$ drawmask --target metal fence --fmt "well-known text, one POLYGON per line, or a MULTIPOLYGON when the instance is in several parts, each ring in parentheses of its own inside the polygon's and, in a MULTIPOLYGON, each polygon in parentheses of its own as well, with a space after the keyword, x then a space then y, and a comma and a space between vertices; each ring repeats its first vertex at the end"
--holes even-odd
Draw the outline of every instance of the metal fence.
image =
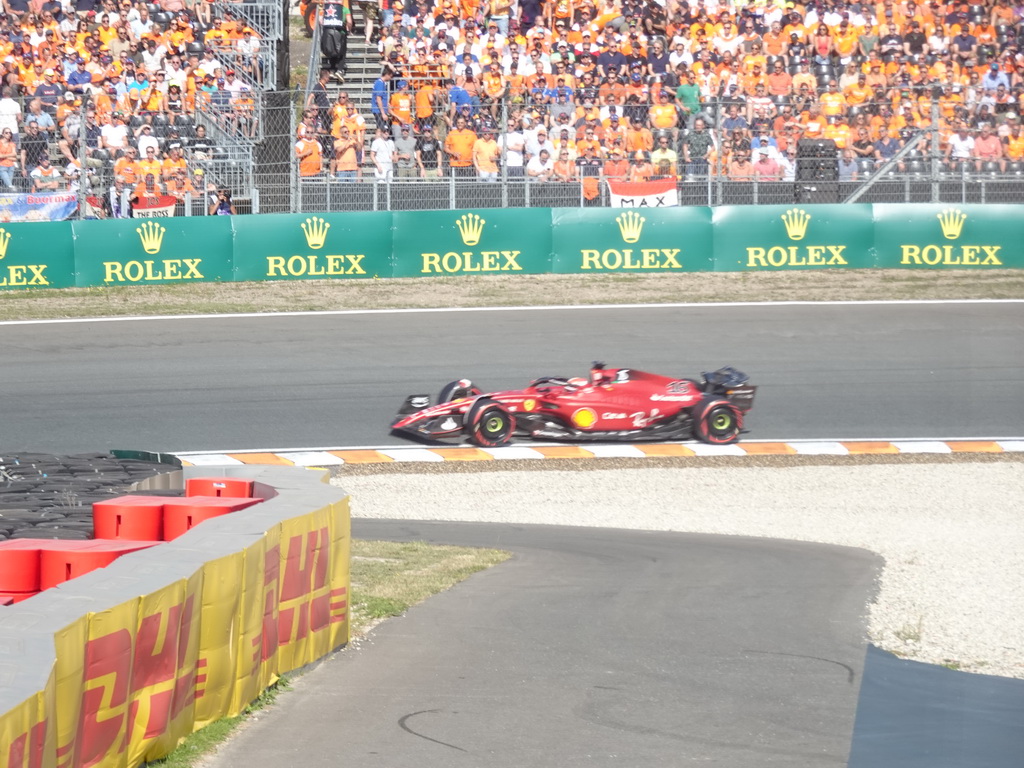
MULTIPOLYGON (((856 159, 841 172, 837 161, 831 173, 806 173, 803 157, 789 165, 789 154, 769 139, 767 148, 761 147, 756 119, 737 121, 729 102, 702 105, 714 144, 708 163, 686 163, 683 148, 694 122, 681 117, 681 129, 667 133, 674 158, 667 175, 675 176, 681 205, 778 204, 824 202, 928 202, 951 203, 1024 201, 1024 160, 971 158, 963 160, 947 157, 945 135, 910 125, 893 132, 900 152, 856 159), (744 154, 755 159, 762 150, 782 162, 777 176, 737 177, 731 159, 744 154)), ((570 206, 608 205, 608 189, 602 182, 599 197, 589 200, 580 183, 525 179, 502 161, 496 182, 457 175, 445 165, 440 178, 420 179, 418 173, 396 169, 393 180, 376 179, 368 150, 375 126, 366 105, 357 105, 367 122, 359 178, 341 180, 331 173, 332 142, 329 120, 314 119, 323 157, 323 172, 301 177, 293 150, 291 158, 290 202, 287 210, 305 212, 340 210, 403 210, 478 207, 570 206)), ((839 144, 852 145, 862 125, 877 133, 871 122, 883 105, 870 103, 846 112, 841 121, 852 129, 844 141, 834 121, 823 120, 825 137, 839 135, 839 144)), ((501 126, 532 109, 532 104, 501 103, 496 119, 483 122, 501 126)), ((649 104, 628 104, 616 114, 623 119, 639 113, 646 123, 649 104)), ((939 100, 931 100, 931 114, 918 115, 923 123, 942 124, 939 100)), ((449 128, 447 120, 434 115, 435 133, 442 139, 449 128)), ((289 96, 297 120, 302 121, 301 95, 289 96)), ((1007 130, 1007 115, 994 116, 993 131, 1007 130)), ((607 132, 610 110, 598 107, 607 132)), ((606 136, 602 148, 609 150, 614 142, 606 136)), ((272 122, 281 128, 287 123, 278 116, 272 122)), ((470 112, 477 114, 488 110, 475 106, 470 112)), ((557 139, 559 123, 555 119, 553 133, 557 139)), ((575 138, 579 126, 573 126, 570 136, 575 138)), ((975 135, 980 129, 975 125, 968 130, 975 135)), ((284 194, 275 194, 275 199, 283 201, 284 194)), ((768 133, 783 139, 777 130, 768 133)))
POLYGON ((259 34, 260 49, 257 55, 252 57, 235 54, 233 64, 239 76, 258 87, 265 83, 270 84, 272 88, 277 82, 279 48, 285 39, 287 19, 285 15, 283 3, 278 0, 246 0, 242 2, 228 2, 218 1, 213 3, 214 13, 223 17, 227 13, 243 20, 259 34))

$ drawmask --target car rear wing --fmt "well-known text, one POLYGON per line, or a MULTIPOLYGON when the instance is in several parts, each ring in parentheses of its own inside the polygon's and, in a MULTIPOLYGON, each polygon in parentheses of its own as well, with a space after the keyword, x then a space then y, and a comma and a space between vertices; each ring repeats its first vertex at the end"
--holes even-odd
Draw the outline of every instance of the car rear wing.
POLYGON ((747 384, 749 377, 741 371, 727 366, 712 372, 706 372, 702 374, 705 382, 704 391, 712 394, 724 396, 738 408, 743 411, 748 411, 752 408, 756 391, 756 386, 747 384))
POLYGON ((745 385, 728 389, 723 393, 730 402, 742 411, 748 411, 752 409, 757 387, 750 385, 745 385))

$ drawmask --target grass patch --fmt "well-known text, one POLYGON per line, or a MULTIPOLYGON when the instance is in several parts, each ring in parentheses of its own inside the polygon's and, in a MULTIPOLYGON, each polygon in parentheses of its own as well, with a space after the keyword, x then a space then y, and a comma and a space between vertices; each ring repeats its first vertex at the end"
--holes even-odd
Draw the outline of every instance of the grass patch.
POLYGON ((357 636, 384 619, 400 615, 410 607, 433 595, 446 590, 475 573, 510 558, 509 553, 497 550, 431 545, 419 542, 353 541, 351 583, 350 623, 353 636, 357 636))
MULTIPOLYGON (((353 640, 386 619, 397 616, 433 595, 446 590, 475 573, 511 558, 510 553, 498 550, 429 545, 421 542, 404 543, 352 540, 350 634, 353 640)), ((247 718, 276 704, 280 695, 291 688, 288 678, 283 677, 261 694, 240 716, 221 719, 190 735, 169 756, 147 764, 164 768, 194 768, 203 757, 225 742, 247 718)))
POLYGON ((905 644, 920 644, 923 630, 923 617, 919 617, 916 625, 907 624, 894 632, 896 638, 905 644))
POLYGON ((253 703, 249 705, 241 715, 216 721, 189 736, 169 755, 163 758, 147 763, 148 766, 158 766, 162 768, 192 768, 198 760, 224 742, 243 721, 254 714, 275 704, 279 694, 291 688, 287 677, 282 677, 278 681, 262 692, 253 703))
POLYGON ((220 283, 0 291, 0 320, 18 320, 95 317, 408 308, 568 305, 743 301, 797 301, 1024 298, 1024 270, 953 271, 839 270, 826 272, 696 273, 659 275, 622 274, 481 276, 246 283, 220 283))

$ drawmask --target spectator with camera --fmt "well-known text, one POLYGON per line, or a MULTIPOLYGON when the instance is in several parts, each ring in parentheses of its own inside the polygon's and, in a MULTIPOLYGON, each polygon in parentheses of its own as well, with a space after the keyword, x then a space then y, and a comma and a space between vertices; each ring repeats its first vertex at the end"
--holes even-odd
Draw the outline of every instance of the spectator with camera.
POLYGON ((211 193, 211 199, 208 211, 209 215, 236 215, 236 210, 232 200, 231 192, 225 188, 218 188, 215 193, 211 193))

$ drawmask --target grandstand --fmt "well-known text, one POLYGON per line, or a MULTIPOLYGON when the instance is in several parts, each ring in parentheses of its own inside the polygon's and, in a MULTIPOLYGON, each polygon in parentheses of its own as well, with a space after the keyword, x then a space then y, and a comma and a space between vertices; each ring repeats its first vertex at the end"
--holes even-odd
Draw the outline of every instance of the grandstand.
POLYGON ((953 3, 882 0, 878 4, 765 0, 743 4, 670 0, 564 0, 534 4, 500 1, 357 2, 343 82, 334 76, 319 85, 321 21, 314 24, 306 88, 289 92, 288 19, 280 2, 88 1, 0 15, 6 93, 0 99, 0 182, 14 192, 86 190, 81 216, 126 216, 130 200, 174 200, 175 214, 208 214, 212 190, 229 189, 238 212, 354 210, 507 206, 576 206, 608 204, 608 181, 673 180, 683 205, 813 202, 1012 202, 1024 194, 1024 56, 1018 46, 1023 9, 1004 0, 953 3), (375 20, 371 41, 364 41, 365 19, 375 20), (382 96, 383 112, 374 106, 374 88, 382 96), (44 153, 52 166, 38 172, 44 153))
POLYGON ((276 83, 285 22, 281 5, 272 2, 202 3, 189 8, 177 0, 149 3, 124 0, 84 3, 41 3, 39 12, 4 4, 11 12, 0 17, 0 33, 5 87, 0 105, 0 180, 10 192, 84 192, 81 213, 87 216, 126 216, 131 205, 149 202, 180 214, 207 212, 207 192, 226 186, 248 199, 253 188, 254 148, 261 142, 260 110, 265 88, 276 83), (38 171, 44 156, 50 161, 48 170, 38 171))
MULTIPOLYGON (((607 188, 587 181, 676 179, 681 204, 828 202, 986 202, 1019 200, 1024 189, 1024 137, 1019 116, 1024 105, 1024 59, 1017 46, 1022 9, 1002 0, 960 3, 812 3, 686 4, 672 0, 609 2, 542 3, 535 19, 522 12, 503 19, 502 4, 411 3, 377 41, 377 65, 395 72, 386 84, 389 101, 407 80, 412 118, 390 115, 382 121, 397 140, 396 122, 410 121, 409 137, 416 140, 429 122, 434 136, 444 141, 458 112, 465 114, 476 152, 466 168, 444 156, 438 178, 424 178, 419 168, 376 169, 371 161, 375 122, 368 91, 372 76, 364 48, 356 47, 359 64, 342 85, 328 80, 329 105, 342 90, 363 118, 362 162, 356 175, 337 174, 332 154, 342 120, 313 118, 321 148, 320 164, 297 169, 296 210, 378 209, 605 204, 607 188), (494 174, 488 171, 486 131, 493 131, 498 150, 496 186, 479 184, 494 174), (521 135, 528 147, 522 160, 514 149, 521 135)), ((320 60, 314 47, 306 96, 311 92, 320 60)), ((352 40, 361 39, 361 6, 352 40)))

